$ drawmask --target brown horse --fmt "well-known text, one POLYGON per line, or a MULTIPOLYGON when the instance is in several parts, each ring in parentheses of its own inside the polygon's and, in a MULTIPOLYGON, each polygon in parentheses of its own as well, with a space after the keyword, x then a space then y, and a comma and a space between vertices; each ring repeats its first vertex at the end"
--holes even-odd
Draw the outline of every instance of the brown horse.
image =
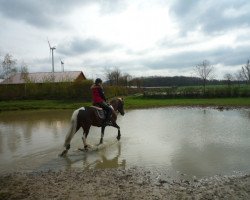
MULTIPOLYGON (((60 155, 61 156, 65 156, 70 148, 70 144, 71 140, 76 132, 82 127, 83 129, 83 138, 82 138, 84 146, 84 149, 88 150, 87 149, 89 145, 87 144, 86 140, 91 126, 94 126, 101 127, 101 137, 99 145, 103 143, 104 132, 107 125, 103 123, 104 121, 104 112, 101 108, 93 106, 88 106, 90 107, 83 107, 78 109, 73 112, 71 119, 71 125, 68 132, 66 136, 64 145, 65 149, 63 151, 60 155)), ((122 98, 116 98, 109 102, 112 108, 111 124, 108 126, 112 126, 118 129, 117 141, 118 139, 119 141, 121 137, 120 128, 116 123, 117 117, 117 111, 122 115, 124 115, 124 102, 122 98)))

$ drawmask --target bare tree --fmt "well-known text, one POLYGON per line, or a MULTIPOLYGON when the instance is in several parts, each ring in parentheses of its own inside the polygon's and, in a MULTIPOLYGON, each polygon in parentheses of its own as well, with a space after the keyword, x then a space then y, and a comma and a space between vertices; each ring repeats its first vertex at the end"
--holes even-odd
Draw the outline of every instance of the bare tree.
POLYGON ((111 70, 107 69, 106 68, 106 73, 105 74, 106 78, 111 86, 112 85, 113 85, 112 81, 111 70))
POLYGON ((17 74, 17 70, 16 63, 17 63, 15 59, 13 59, 12 55, 8 54, 6 54, 3 61, 1 63, 1 72, 0 77, 6 79, 15 74, 16 72, 17 74))
POLYGON ((21 75, 21 77, 26 83, 29 82, 30 82, 29 75, 28 77, 29 72, 28 71, 28 67, 26 63, 22 62, 21 65, 20 71, 21 75))
POLYGON ((229 87, 231 83, 231 80, 232 82, 234 78, 232 74, 228 73, 227 72, 224 76, 224 80, 225 78, 229 87))
POLYGON ((197 75, 202 79, 203 83, 203 93, 205 94, 206 83, 209 78, 212 78, 213 73, 214 69, 212 65, 210 65, 209 61, 205 60, 203 62, 199 64, 195 67, 195 71, 196 75, 197 75))
POLYGON ((109 81, 110 85, 119 85, 119 81, 121 77, 121 71, 117 68, 116 67, 113 71, 107 70, 106 75, 107 80, 109 81))
POLYGON ((243 65, 241 72, 242 72, 242 77, 243 75, 244 81, 245 79, 247 83, 250 84, 250 63, 249 59, 244 67, 243 65))
POLYGON ((115 83, 115 85, 119 85, 119 80, 121 76, 121 72, 117 67, 114 71, 113 69, 112 76, 115 83))
POLYGON ((129 85, 129 83, 132 77, 130 74, 126 73, 127 74, 124 74, 121 78, 122 85, 128 87, 129 85))
POLYGON ((243 75, 241 70, 238 70, 234 75, 234 76, 240 86, 241 81, 245 80, 244 79, 243 75))
POLYGON ((138 88, 141 88, 143 85, 143 77, 139 78, 135 78, 132 80, 133 84, 134 85, 138 88))

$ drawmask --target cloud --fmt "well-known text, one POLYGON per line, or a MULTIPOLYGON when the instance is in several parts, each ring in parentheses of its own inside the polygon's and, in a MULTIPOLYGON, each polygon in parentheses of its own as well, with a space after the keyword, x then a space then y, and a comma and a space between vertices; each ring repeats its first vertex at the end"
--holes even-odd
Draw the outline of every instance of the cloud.
POLYGON ((0 3, 0 11, 2 15, 8 18, 10 18, 14 20, 20 20, 25 22, 33 26, 38 27, 45 28, 50 27, 56 23, 58 19, 58 17, 69 13, 73 7, 77 6, 78 5, 80 1, 75 1, 73 5, 70 1, 66 0, 60 1, 60 4, 56 1, 42 0, 44 1, 21 0, 23 1, 15 0, 9 1, 1 0, 0 3))
POLYGON ((175 53, 175 54, 163 56, 156 57, 152 58, 148 58, 140 62, 145 66, 146 66, 151 69, 167 69, 165 68, 171 69, 175 68, 182 69, 186 68, 193 67, 200 63, 204 60, 209 60, 212 66, 218 63, 222 64, 226 66, 234 66, 243 65, 246 61, 248 57, 248 52, 249 46, 245 45, 247 46, 242 46, 238 48, 222 47, 220 47, 216 49, 205 50, 201 51, 197 50, 189 50, 175 53))
POLYGON ((111 51, 117 48, 120 48, 119 45, 111 45, 105 44, 99 40, 97 39, 93 39, 89 38, 85 39, 74 37, 71 41, 64 43, 58 45, 58 53, 62 54, 63 55, 77 55, 84 54, 92 52, 98 53, 99 52, 104 52, 111 51))
MULTIPOLYGON (((220 47, 205 50, 193 49, 178 51, 174 53, 163 55, 152 55, 150 50, 144 52, 140 54, 138 53, 131 54, 131 52, 124 50, 125 56, 120 58, 120 54, 117 55, 113 53, 110 47, 111 54, 114 56, 110 57, 109 55, 105 56, 106 51, 105 49, 105 45, 97 41, 93 40, 80 42, 76 40, 74 43, 76 43, 80 45, 79 49, 78 54, 86 53, 90 53, 83 58, 84 62, 83 66, 88 66, 93 68, 99 68, 112 67, 116 66, 120 68, 125 72, 130 71, 141 69, 141 72, 149 70, 151 71, 167 70, 165 69, 174 70, 182 70, 193 68, 204 60, 210 61, 211 65, 215 65, 219 64, 224 66, 225 70, 227 65, 231 67, 233 66, 237 67, 244 64, 248 57, 248 53, 249 45, 243 45, 236 48, 225 46, 218 46, 220 47), (97 51, 103 51, 103 57, 96 59, 95 53, 93 53, 97 51), (83 50, 81 45, 85 45, 83 50), (91 48, 87 48, 88 45, 91 48)), ((72 49, 68 51, 73 53, 72 49)), ((72 48, 75 46, 72 44, 72 48)), ((71 56, 77 56, 76 54, 71 56)))
POLYGON ((118 13, 125 9, 127 6, 127 5, 126 1, 122 0, 107 0, 103 1, 98 1, 98 2, 100 6, 100 12, 103 14, 118 13))
POLYGON ((97 4, 100 8, 100 12, 105 13, 117 12, 121 10, 125 7, 125 3, 121 3, 124 1, 118 0, 120 1, 112 0, 103 1, 95 0, 90 1, 88 0, 73 0, 75 1, 67 0, 54 1, 48 0, 37 1, 29 0, 14 0, 8 1, 4 0, 0 0, 0 12, 4 17, 9 18, 15 20, 20 20, 25 22, 35 27, 42 28, 51 28, 54 26, 59 26, 66 22, 62 19, 69 14, 75 10, 73 9, 79 9, 80 7, 87 6, 93 4, 97 4))
POLYGON ((161 70, 165 72, 174 73, 187 71, 204 60, 209 60, 212 65, 221 67, 225 71, 244 64, 249 57, 250 39, 250 2, 246 0, 223 0, 219 1, 213 0, 190 0, 186 1, 180 0, 165 1, 161 0, 148 1, 140 0, 135 1, 129 0, 60 0, 40 0, 36 1, 30 0, 0 0, 0 20, 3 30, 0 34, 0 50, 10 52, 19 59, 27 61, 34 71, 51 70, 51 60, 48 55, 49 51, 46 37, 48 37, 52 45, 56 45, 55 58, 55 67, 60 68, 60 57, 65 61, 65 67, 71 70, 81 70, 83 66, 87 66, 85 70, 91 73, 99 73, 100 69, 119 67, 124 72, 142 74, 159 74, 161 70))
POLYGON ((249 22, 250 15, 249 8, 250 10, 250 5, 248 0, 241 0, 237 1, 231 0, 223 0, 219 1, 213 0, 207 1, 203 0, 199 1, 193 0, 187 1, 177 0, 172 4, 170 9, 172 14, 177 20, 181 29, 181 33, 185 34, 190 31, 192 31, 198 28, 205 32, 210 34, 227 31, 241 27, 250 27, 250 20, 249 22))

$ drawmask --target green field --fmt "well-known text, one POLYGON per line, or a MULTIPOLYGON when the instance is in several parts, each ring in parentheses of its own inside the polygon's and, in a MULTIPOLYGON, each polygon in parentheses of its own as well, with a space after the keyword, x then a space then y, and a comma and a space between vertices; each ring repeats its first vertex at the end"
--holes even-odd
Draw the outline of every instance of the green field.
POLYGON ((20 110, 24 110, 43 109, 73 109, 84 106, 90 105, 90 103, 79 102, 75 101, 71 101, 53 100, 17 100, 13 101, 0 101, 0 111, 20 110))
POLYGON ((131 109, 142 108, 158 107, 173 106, 220 106, 239 107, 250 107, 250 98, 222 98, 196 99, 157 99, 138 97, 128 97, 126 100, 126 107, 131 109))
MULTIPOLYGON (((151 108, 156 107, 180 106, 215 106, 236 107, 250 107, 250 98, 222 98, 200 99, 159 99, 145 98, 142 96, 129 96, 125 98, 125 109, 151 108)), ((68 101, 56 100, 20 100, 16 101, 0 101, 0 111, 22 110, 41 109, 75 109, 80 107, 85 106, 91 105, 91 102, 68 101)))
POLYGON ((160 98, 164 99, 171 98, 229 98, 246 97, 250 97, 250 85, 229 85, 231 86, 225 85, 207 85, 206 88, 205 93, 202 86, 187 86, 177 87, 147 88, 144 92, 144 96, 147 97, 155 99, 160 99, 160 98))

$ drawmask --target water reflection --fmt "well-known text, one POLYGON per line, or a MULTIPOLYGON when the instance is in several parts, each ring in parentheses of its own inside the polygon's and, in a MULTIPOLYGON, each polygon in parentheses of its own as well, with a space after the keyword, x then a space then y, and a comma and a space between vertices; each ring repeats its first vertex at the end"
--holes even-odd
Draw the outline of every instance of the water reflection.
MULTIPOLYGON (((100 156, 101 158, 100 160, 96 160, 94 164, 95 168, 95 169, 112 168, 120 168, 125 169, 126 165, 126 161, 127 160, 123 159, 120 161, 119 157, 121 156, 121 145, 119 142, 117 145, 118 151, 116 155, 113 158, 109 159, 107 157, 106 152, 102 152, 100 156)), ((91 165, 89 165, 85 168, 91 168, 91 165)))
POLYGON ((235 171, 245 171, 249 170, 249 160, 245 160, 244 158, 247 158, 250 153, 250 149, 248 147, 244 147, 238 146, 240 147, 235 148, 231 146, 223 144, 219 145, 215 144, 209 144, 202 147, 204 148, 198 148, 189 143, 184 142, 180 149, 178 149, 175 155, 172 159, 172 168, 185 174, 189 174, 194 175, 198 177, 207 176, 211 176, 215 174, 229 174, 235 171), (230 157, 227 155, 230 154, 230 157))
POLYGON ((67 168, 71 168, 75 166, 73 165, 82 165, 82 168, 87 170, 88 169, 97 169, 114 168, 118 168, 125 169, 126 165, 126 160, 124 159, 120 159, 121 153, 121 144, 118 142, 112 142, 111 145, 105 144, 103 149, 102 147, 102 151, 98 151, 90 152, 89 151, 83 152, 79 151, 76 155, 72 156, 68 156, 64 158, 67 163, 66 169, 67 168), (112 149, 112 153, 110 153, 110 148, 108 152, 107 147, 111 148, 112 149), (96 157, 93 162, 93 157, 96 157))
POLYGON ((18 157, 27 155, 32 152, 36 152, 42 149, 46 146, 48 147, 53 142, 57 143, 61 142, 60 137, 63 137, 64 130, 68 125, 68 120, 71 113, 70 111, 62 111, 57 112, 49 111, 20 111, 8 112, 0 113, 0 139, 1 145, 0 149, 1 153, 1 157, 7 162, 11 160, 10 157, 18 157))

